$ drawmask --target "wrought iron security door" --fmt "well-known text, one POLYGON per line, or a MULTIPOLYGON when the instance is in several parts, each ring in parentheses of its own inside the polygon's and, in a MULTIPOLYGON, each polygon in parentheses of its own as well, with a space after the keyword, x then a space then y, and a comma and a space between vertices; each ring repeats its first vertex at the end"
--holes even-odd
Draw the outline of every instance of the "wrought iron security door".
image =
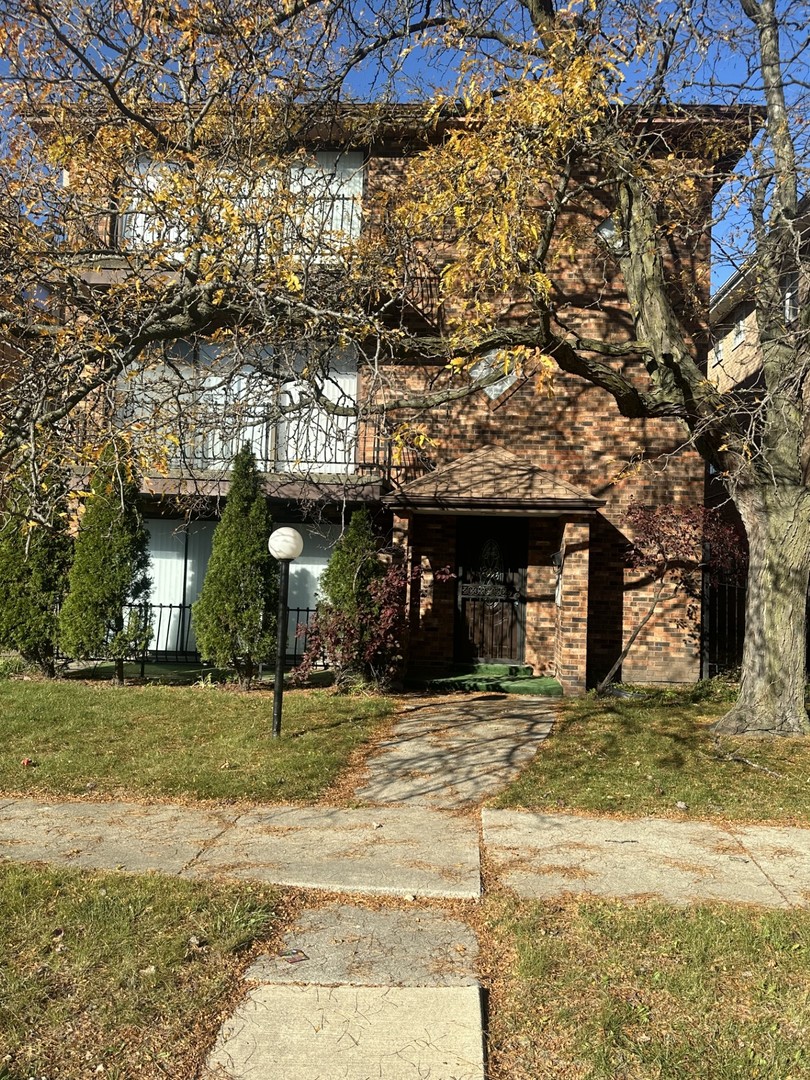
POLYGON ((458 570, 456 654, 458 660, 506 660, 522 662, 524 654, 525 590, 527 543, 526 521, 519 519, 495 519, 459 518, 458 530, 459 565, 458 570))

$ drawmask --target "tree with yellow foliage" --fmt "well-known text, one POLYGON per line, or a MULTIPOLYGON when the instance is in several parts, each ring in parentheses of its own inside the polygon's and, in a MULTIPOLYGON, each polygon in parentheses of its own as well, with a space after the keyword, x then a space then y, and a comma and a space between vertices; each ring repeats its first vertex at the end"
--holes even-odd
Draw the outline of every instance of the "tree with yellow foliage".
MULTIPOLYGON (((791 0, 726 0, 722 3, 648 5, 631 0, 484 3, 325 0, 268 6, 253 0, 186 0, 179 4, 1 0, 0 45, 8 74, 0 90, 6 122, 0 240, 4 256, 3 323, 24 357, 0 393, 1 454, 12 472, 37 453, 76 446, 78 430, 99 399, 113 400, 122 376, 150 378, 162 344, 200 335, 245 359, 277 376, 279 363, 310 387, 303 404, 375 419, 393 412, 399 422, 474 390, 480 359, 533 367, 547 382, 557 368, 607 391, 624 417, 673 420, 723 480, 746 526, 750 555, 748 631, 740 697, 721 729, 797 735, 809 731, 804 705, 805 601, 810 567, 807 324, 786 319, 780 284, 786 272, 807 276, 799 201, 807 175, 807 6, 791 0), (707 230, 720 211, 712 201, 741 157, 744 164, 726 187, 732 214, 751 211, 739 257, 749 260, 764 365, 756 389, 722 391, 707 376, 707 230), (410 159, 392 194, 364 212, 375 227, 358 231, 308 216, 301 202, 302 185, 322 183, 311 169, 313 145, 355 150, 398 135, 410 159), (335 404, 323 392, 323 365, 301 363, 294 343, 327 341, 355 350, 368 376, 365 401, 335 404), (440 276, 440 322, 427 327, 391 317, 410 302, 414 266, 426 264, 440 276), (404 392, 389 371, 398 358, 447 365, 429 392, 404 392), (616 304, 625 332, 591 332, 609 304, 616 304), (577 288, 577 267, 603 272, 602 288, 577 288)), ((91 425, 78 444, 91 456, 110 433, 91 425)))

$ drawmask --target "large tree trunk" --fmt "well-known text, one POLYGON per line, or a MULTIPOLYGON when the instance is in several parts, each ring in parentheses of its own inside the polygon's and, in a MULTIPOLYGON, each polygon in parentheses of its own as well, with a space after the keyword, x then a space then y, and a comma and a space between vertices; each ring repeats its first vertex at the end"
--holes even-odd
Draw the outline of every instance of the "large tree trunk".
POLYGON ((735 705, 715 726, 716 731, 728 734, 779 735, 784 736, 810 734, 810 725, 805 707, 806 657, 806 601, 810 571, 810 508, 806 492, 801 489, 774 485, 769 487, 740 489, 734 496, 747 533, 749 548, 748 586, 746 600, 746 627, 739 697, 735 705))

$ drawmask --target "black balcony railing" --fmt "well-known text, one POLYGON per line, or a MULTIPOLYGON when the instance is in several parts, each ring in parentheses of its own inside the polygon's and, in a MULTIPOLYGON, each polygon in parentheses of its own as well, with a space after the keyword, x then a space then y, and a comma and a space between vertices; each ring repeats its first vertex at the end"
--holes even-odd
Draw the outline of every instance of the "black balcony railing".
POLYGON ((301 443, 279 438, 276 424, 258 423, 233 429, 208 432, 202 435, 182 437, 180 445, 172 456, 172 465, 190 471, 212 472, 230 464, 238 451, 247 443, 253 450, 258 468, 267 473, 305 475, 352 475, 366 468, 367 464, 358 453, 357 440, 352 437, 336 437, 321 441, 320 446, 315 440, 301 443))

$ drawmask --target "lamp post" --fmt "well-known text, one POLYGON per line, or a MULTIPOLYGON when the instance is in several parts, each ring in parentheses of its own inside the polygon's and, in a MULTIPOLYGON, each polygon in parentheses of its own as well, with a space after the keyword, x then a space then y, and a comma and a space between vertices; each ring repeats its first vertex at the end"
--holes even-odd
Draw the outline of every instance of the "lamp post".
POLYGON ((303 549, 303 538, 296 529, 288 527, 282 527, 271 533, 268 542, 269 553, 279 562, 280 570, 277 627, 277 648, 272 725, 272 738, 280 737, 281 725, 284 671, 286 655, 287 623, 287 607, 290 563, 296 558, 300 556, 303 549))

